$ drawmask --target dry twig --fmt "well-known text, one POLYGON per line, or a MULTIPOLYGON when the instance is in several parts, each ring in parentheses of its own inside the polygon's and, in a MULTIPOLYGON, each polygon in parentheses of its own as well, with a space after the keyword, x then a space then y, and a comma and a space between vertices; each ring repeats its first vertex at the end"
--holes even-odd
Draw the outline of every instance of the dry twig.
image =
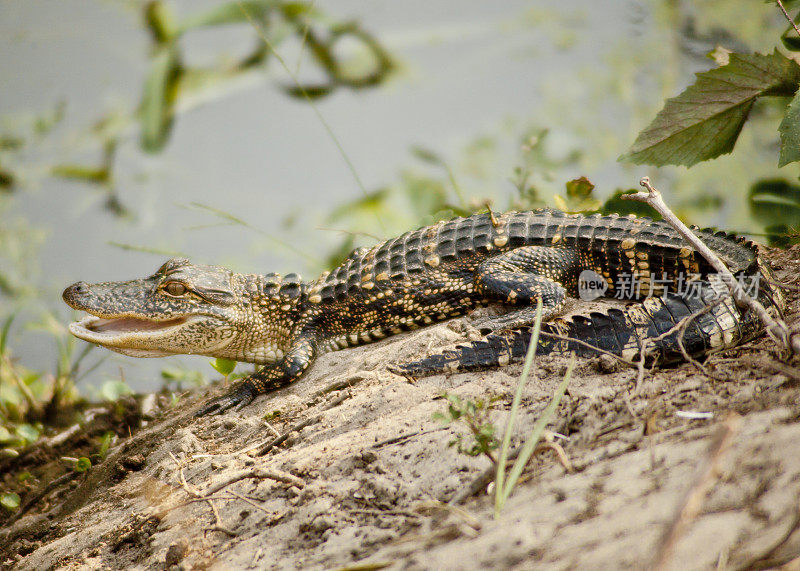
MULTIPOLYGON (((775 559, 775 555, 781 547, 783 547, 800 527, 800 503, 796 499, 794 512, 789 525, 784 533, 769 547, 765 551, 749 560, 737 569, 741 571, 756 569, 765 569, 778 567, 788 562, 787 560, 780 561, 775 559)), ((795 558, 791 557, 792 561, 795 558)))
POLYGON ((729 448, 735 435, 739 430, 741 418, 738 414, 731 412, 723 423, 713 441, 708 453, 701 463, 693 483, 681 500, 671 521, 659 544, 653 567, 656 571, 666 569, 672 554, 678 541, 698 515, 708 493, 719 477, 719 467, 721 460, 729 448))
POLYGON ((646 203, 652 207, 698 252, 712 265, 723 282, 729 289, 738 305, 745 306, 754 312, 764 325, 768 333, 774 338, 778 340, 794 354, 800 354, 800 335, 793 335, 786 323, 780 320, 776 321, 767 311, 762 304, 746 293, 740 284, 718 256, 704 243, 671 211, 664 201, 660 192, 651 185, 648 177, 643 177, 639 184, 647 189, 647 193, 641 192, 634 194, 623 195, 624 199, 632 200, 646 203))
POLYGON ((783 14, 800 37, 800 30, 793 20, 789 15, 784 6, 781 0, 776 0, 776 3, 783 14))

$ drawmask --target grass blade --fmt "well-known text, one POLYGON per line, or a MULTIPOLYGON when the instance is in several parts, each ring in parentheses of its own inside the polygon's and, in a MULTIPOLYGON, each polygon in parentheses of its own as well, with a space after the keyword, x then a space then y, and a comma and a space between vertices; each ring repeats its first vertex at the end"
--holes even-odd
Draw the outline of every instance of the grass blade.
POLYGON ((506 425, 500 451, 495 482, 495 511, 497 515, 502 508, 503 498, 503 491, 505 487, 505 466, 508 456, 512 430, 515 423, 524 387, 528 379, 536 351, 541 327, 542 315, 542 300, 538 299, 534 324, 529 347, 526 356, 523 368, 512 403, 509 419, 506 425))
POLYGON ((0 355, 5 354, 8 337, 9 333, 12 323, 16 316, 16 312, 10 315, 4 322, 0 331, 0 355))
POLYGON ((500 501, 496 503, 495 517, 499 516, 500 511, 511 493, 527 463, 533 454, 544 430, 553 415, 566 391, 575 363, 574 355, 569 364, 563 380, 557 389, 553 397, 543 413, 537 421, 521 452, 517 458, 509 474, 507 482, 499 497, 500 501))

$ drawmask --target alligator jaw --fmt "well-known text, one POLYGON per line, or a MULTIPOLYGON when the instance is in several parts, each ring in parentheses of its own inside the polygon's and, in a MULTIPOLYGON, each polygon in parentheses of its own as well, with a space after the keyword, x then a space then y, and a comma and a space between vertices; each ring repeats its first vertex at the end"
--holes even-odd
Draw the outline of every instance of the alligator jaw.
POLYGON ((171 353, 147 347, 148 341, 171 336, 184 325, 194 319, 190 317, 180 317, 168 320, 152 320, 135 317, 101 318, 93 315, 89 315, 78 321, 69 324, 69 331, 80 339, 103 346, 109 349, 133 356, 150 357, 171 355, 171 353))

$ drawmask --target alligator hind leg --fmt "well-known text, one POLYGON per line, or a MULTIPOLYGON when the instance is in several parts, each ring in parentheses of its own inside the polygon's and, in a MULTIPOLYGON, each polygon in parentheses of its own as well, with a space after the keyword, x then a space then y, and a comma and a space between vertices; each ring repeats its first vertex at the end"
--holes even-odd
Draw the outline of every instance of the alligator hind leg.
POLYGON ((489 259, 482 263, 476 271, 476 283, 486 297, 511 305, 520 305, 524 307, 500 316, 479 321, 475 324, 479 329, 494 331, 505 329, 514 329, 531 325, 535 318, 535 304, 541 299, 543 307, 543 320, 547 320, 560 310, 566 298, 566 287, 573 288, 578 266, 578 256, 574 251, 540 246, 528 246, 515 249, 489 259))

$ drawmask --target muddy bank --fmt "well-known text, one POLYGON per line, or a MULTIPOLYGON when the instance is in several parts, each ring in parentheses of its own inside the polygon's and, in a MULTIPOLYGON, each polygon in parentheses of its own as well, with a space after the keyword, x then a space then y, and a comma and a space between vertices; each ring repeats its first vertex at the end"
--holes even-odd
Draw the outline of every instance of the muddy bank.
MULTIPOLYGON (((154 403, 161 415, 111 449, 103 463, 43 495, 25 516, 0 528, 0 554, 5 565, 21 569, 238 568, 424 568, 638 567, 650 563, 672 528, 674 546, 668 569, 766 567, 800 557, 800 533, 796 533, 800 495, 800 368, 777 364, 774 343, 766 338, 710 358, 707 375, 689 365, 646 374, 637 387, 635 370, 614 368, 596 358, 580 362, 550 429, 569 438, 560 442, 573 469, 569 473, 553 453, 538 454, 498 520, 493 519, 491 498, 482 492, 457 508, 446 505, 490 464, 486 458, 466 456, 448 445, 463 426, 441 426, 431 415, 445 408, 444 391, 466 398, 496 397, 490 419, 503 427, 521 366, 491 372, 431 377, 412 383, 387 371, 386 366, 464 340, 468 320, 457 320, 379 343, 323 356, 303 380, 236 413, 200 419, 190 417, 199 402, 222 387, 184 398, 174 407, 167 399, 154 403), (698 513, 676 514, 693 498, 698 513)), ((566 368, 564 359, 543 358, 525 392, 523 412, 514 437, 519 443, 549 401, 566 368)), ((772 253, 781 280, 793 282, 800 273, 800 248, 772 253)), ((789 323, 798 319, 798 292, 789 292, 789 323)))

